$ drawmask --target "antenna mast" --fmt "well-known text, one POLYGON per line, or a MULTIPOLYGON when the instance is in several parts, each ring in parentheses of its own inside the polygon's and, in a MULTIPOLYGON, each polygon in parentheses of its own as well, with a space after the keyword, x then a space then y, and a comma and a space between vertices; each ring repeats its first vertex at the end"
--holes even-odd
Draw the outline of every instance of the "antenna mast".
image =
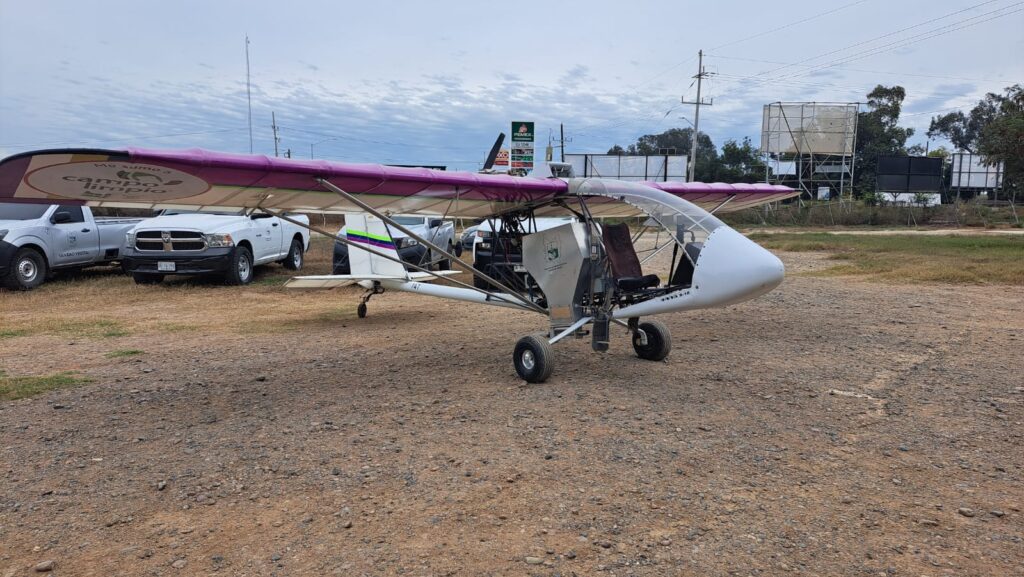
POLYGON ((250 42, 246 33, 245 40, 246 68, 247 96, 248 108, 249 151, 251 155, 253 152, 253 141, 252 118, 251 95, 250 70, 249 49, 250 42))

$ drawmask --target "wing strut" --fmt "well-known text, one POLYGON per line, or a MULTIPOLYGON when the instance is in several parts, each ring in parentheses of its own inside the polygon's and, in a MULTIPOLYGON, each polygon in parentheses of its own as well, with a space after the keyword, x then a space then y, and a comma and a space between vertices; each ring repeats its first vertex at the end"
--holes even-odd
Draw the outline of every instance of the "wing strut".
POLYGON ((507 299, 503 294, 485 291, 446 275, 439 275, 422 266, 397 259, 363 244, 355 244, 347 239, 314 226, 295 220, 280 212, 260 206, 259 210, 277 217, 282 220, 325 236, 352 248, 365 251, 384 259, 413 268, 437 278, 442 278, 462 287, 486 294, 495 299, 506 302, 514 306, 529 310, 539 309, 543 314, 547 315, 547 311, 530 303, 534 308, 528 308, 517 302, 507 299))
POLYGON ((518 292, 480 271, 453 254, 417 234, 385 215, 355 196, 334 185, 326 179, 318 179, 319 183, 329 189, 383 221, 389 226, 393 227, 418 241, 418 242, 460 264, 476 274, 491 284, 505 291, 510 296, 522 302, 525 307, 545 315, 549 315, 548 311, 522 296, 518 292))

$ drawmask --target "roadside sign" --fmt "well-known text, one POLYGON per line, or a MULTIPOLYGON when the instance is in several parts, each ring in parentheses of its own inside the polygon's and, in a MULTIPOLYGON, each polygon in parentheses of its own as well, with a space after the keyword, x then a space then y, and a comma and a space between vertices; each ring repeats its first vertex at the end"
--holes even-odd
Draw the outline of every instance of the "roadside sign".
POLYGON ((534 122, 516 121, 512 122, 511 138, 512 142, 534 142, 534 122))
POLYGON ((509 149, 501 148, 498 153, 495 159, 494 165, 508 167, 510 160, 510 154, 509 149))

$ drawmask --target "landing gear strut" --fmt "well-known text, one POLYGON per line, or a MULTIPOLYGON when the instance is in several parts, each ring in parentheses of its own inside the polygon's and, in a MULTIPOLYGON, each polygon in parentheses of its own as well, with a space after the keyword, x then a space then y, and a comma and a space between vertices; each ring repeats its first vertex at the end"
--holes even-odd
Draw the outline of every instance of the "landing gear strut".
POLYGON ((356 310, 358 318, 365 318, 367 314, 367 304, 371 297, 376 294, 382 294, 385 290, 381 287, 379 282, 375 281, 372 288, 367 290, 364 294, 359 303, 356 310))

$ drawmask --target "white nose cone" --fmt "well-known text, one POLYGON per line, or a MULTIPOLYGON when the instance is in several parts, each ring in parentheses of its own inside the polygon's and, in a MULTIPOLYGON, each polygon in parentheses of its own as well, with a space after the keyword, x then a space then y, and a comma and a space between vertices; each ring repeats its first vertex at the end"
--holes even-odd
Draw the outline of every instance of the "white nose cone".
POLYGON ((751 299, 769 292, 780 284, 784 277, 784 265, 778 257, 728 226, 720 226, 709 235, 700 253, 694 273, 693 286, 695 299, 701 307, 723 306, 751 299))

